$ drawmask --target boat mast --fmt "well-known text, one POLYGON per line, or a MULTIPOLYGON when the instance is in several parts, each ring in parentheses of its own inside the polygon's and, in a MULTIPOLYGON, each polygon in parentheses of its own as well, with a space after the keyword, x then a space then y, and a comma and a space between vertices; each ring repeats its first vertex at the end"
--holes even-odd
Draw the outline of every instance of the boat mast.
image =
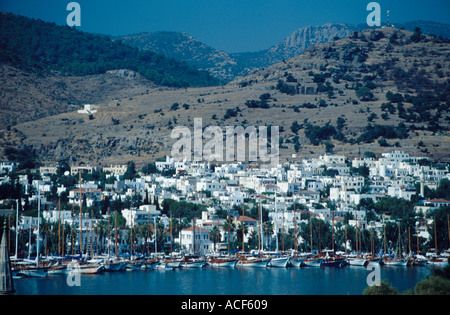
POLYGON ((282 215, 283 213, 282 226, 282 232, 283 236, 282 237, 282 250, 284 253, 285 248, 284 247, 285 235, 284 224, 284 220, 285 212, 283 207, 283 211, 282 215))
POLYGON ((110 220, 111 220, 109 208, 108 206, 108 237, 107 248, 108 258, 110 255, 110 241, 111 237, 110 232, 110 220))
POLYGON ((410 232, 410 228, 408 225, 408 236, 409 250, 409 255, 411 255, 411 243, 410 232))
POLYGON ((345 255, 347 255, 347 223, 345 226, 345 255))
POLYGON ((170 248, 171 256, 172 254, 172 247, 173 239, 172 235, 173 237, 172 224, 172 212, 170 215, 170 240, 171 238, 170 248))
POLYGON ((260 253, 261 251, 261 241, 262 243, 261 234, 261 228, 262 230, 261 223, 261 202, 259 199, 258 219, 259 222, 258 226, 259 224, 258 243, 258 249, 260 253))
POLYGON ((19 202, 21 202, 21 199, 18 199, 17 202, 16 209, 17 207, 16 214, 16 220, 15 237, 15 254, 14 258, 17 259, 18 257, 18 233, 19 235, 18 229, 19 211, 19 202))
POLYGON ((40 187, 38 183, 38 225, 37 242, 37 252, 36 263, 36 267, 39 267, 39 258, 40 248, 39 244, 40 232, 40 210, 41 202, 40 191, 40 187))
POLYGON ((148 211, 147 216, 147 241, 146 239, 147 243, 147 256, 149 256, 149 242, 150 244, 149 240, 150 226, 149 222, 150 216, 150 211, 148 211))
MULTIPOLYGON (((230 232, 231 224, 230 215, 228 214, 227 224, 228 226, 228 235, 227 239, 228 245, 228 255, 230 255, 230 232)), ((194 238, 194 245, 195 243, 195 237, 194 238)), ((195 231, 195 226, 194 228, 194 233, 195 231)), ((193 235, 195 236, 195 234, 193 235)))
POLYGON ((436 218, 434 218, 434 226, 435 242, 435 252, 436 256, 438 255, 437 244, 437 238, 436 223, 436 218))
POLYGON ((374 258, 375 257, 374 252, 374 244, 373 233, 373 229, 372 226, 370 230, 371 240, 371 246, 372 258, 374 258))
POLYGON ((398 225, 399 229, 399 258, 403 257, 402 256, 401 249, 401 235, 400 224, 400 220, 398 225))
POLYGON ((195 215, 194 213, 193 220, 193 253, 195 256, 196 250, 195 235, 195 223, 196 225, 195 219, 195 215))
POLYGON ((310 210, 310 236, 311 250, 311 254, 313 251, 313 241, 312 226, 312 215, 310 210))
POLYGON ((332 218, 332 244, 333 256, 335 252, 334 231, 334 212, 335 211, 331 210, 332 218))
POLYGON ((154 226, 155 234, 154 232, 155 236, 153 237, 155 237, 154 241, 155 249, 155 257, 157 257, 157 231, 156 216, 154 219, 154 226))
POLYGON ((80 196, 79 200, 80 212, 80 254, 82 258, 83 250, 83 243, 82 226, 82 194, 81 175, 81 171, 79 171, 79 190, 80 196))
POLYGON ((416 232, 417 236, 417 255, 419 255, 419 233, 418 228, 416 232))
POLYGON ((297 226, 296 217, 295 200, 294 203, 294 209, 293 207, 294 215, 294 250, 296 253, 298 249, 297 238, 297 226))
POLYGON ((60 241, 61 239, 61 201, 59 198, 58 207, 59 216, 58 225, 58 254, 61 254, 61 249, 60 251, 61 245, 60 241))
POLYGON ((116 258, 118 258, 118 246, 117 241, 118 237, 117 222, 117 210, 115 210, 115 248, 116 258))
POLYGON ((71 242, 72 252, 72 256, 74 256, 74 205, 72 204, 72 219, 71 236, 71 242))
MULTIPOLYGON (((245 223, 244 219, 245 211, 244 205, 242 205, 242 252, 246 251, 245 250, 244 238, 245 234, 245 226, 244 221, 245 223)), ((218 230, 219 232, 219 229, 218 230)), ((219 240, 220 242, 220 239, 219 240)))

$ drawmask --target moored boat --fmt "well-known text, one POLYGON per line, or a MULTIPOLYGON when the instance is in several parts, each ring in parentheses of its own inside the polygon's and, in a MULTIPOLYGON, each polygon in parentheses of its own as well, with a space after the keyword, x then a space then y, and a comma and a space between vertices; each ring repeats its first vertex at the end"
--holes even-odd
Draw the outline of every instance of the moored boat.
POLYGON ((447 267, 449 263, 448 258, 441 257, 437 257, 435 256, 428 260, 428 264, 430 264, 430 266, 442 268, 447 267))
POLYGON ((408 264, 408 259, 400 258, 396 258, 384 257, 383 262, 384 265, 389 266, 407 266, 408 264))
POLYGON ((270 258, 261 257, 249 255, 240 255, 237 263, 236 266, 254 268, 266 268, 269 262, 270 262, 270 258))
POLYGON ((345 260, 348 265, 353 266, 365 266, 370 262, 366 259, 361 257, 353 256, 353 257, 351 256, 345 259, 345 260))
POLYGON ((281 256, 279 257, 271 257, 271 258, 268 264, 269 267, 284 268, 285 268, 288 266, 290 259, 290 257, 288 256, 281 256))
POLYGON ((203 258, 195 256, 184 256, 180 263, 180 267, 185 268, 201 268, 205 266, 206 264, 206 260, 203 258))
POLYGON ((237 259, 233 257, 221 256, 212 256, 208 258, 207 262, 210 266, 215 267, 235 267, 236 265, 238 260, 237 259))
POLYGON ((320 267, 321 265, 322 259, 320 258, 307 258, 302 261, 302 267, 320 267))

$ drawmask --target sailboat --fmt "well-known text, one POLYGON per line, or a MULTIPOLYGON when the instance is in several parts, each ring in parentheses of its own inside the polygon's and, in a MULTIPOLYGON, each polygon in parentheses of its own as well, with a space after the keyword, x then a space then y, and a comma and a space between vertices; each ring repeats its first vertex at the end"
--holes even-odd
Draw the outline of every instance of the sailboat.
POLYGON ((235 267, 238 261, 238 259, 234 257, 228 256, 209 256, 207 260, 207 262, 210 266, 215 267, 235 267))
POLYGON ((398 256, 396 257, 385 256, 383 260, 383 263, 387 266, 407 266, 408 264, 408 259, 402 258, 401 251, 401 240, 400 221, 398 225, 399 229, 399 241, 398 256))
POLYGON ((258 228, 259 236, 259 246, 258 253, 254 255, 252 254, 248 254, 243 252, 238 254, 238 260, 236 266, 249 268, 266 268, 269 262, 270 262, 270 258, 264 257, 261 252, 262 247, 263 249, 262 229, 261 208, 261 204, 259 201, 259 230, 258 228))
MULTIPOLYGON (((434 224, 435 244, 435 254, 432 258, 428 260, 428 262, 431 266, 436 267, 442 268, 447 266, 449 263, 449 261, 447 257, 442 257, 438 255, 437 236, 436 223, 436 219, 434 219, 434 224)), ((449 234, 450 232, 450 222, 449 224, 449 234)), ((449 235, 449 242, 450 240, 450 233, 449 235)))
POLYGON ((125 270, 127 266, 127 262, 119 259, 118 249, 117 244, 118 231, 117 230, 117 211, 115 211, 115 251, 116 255, 114 258, 108 257, 103 263, 103 264, 105 271, 121 271, 125 270))
POLYGON ((302 260, 301 266, 306 267, 320 267, 321 265, 322 259, 318 256, 314 254, 313 253, 313 239, 312 226, 312 222, 311 211, 310 214, 310 239, 311 249, 311 253, 309 253, 303 261, 302 260))
POLYGON ((300 267, 304 258, 300 256, 299 257, 298 248, 298 235, 297 220, 296 215, 295 200, 293 205, 294 219, 294 250, 291 254, 291 256, 288 265, 294 267, 300 267))
POLYGON ((259 268, 266 268, 269 262, 270 262, 270 258, 264 257, 260 255, 242 254, 240 254, 236 266, 242 267, 259 268))
MULTIPOLYGON (((275 253, 269 252, 264 252, 265 256, 271 258, 268 264, 268 267, 282 268, 286 268, 288 265, 290 261, 290 256, 285 254, 284 253, 284 232, 285 234, 284 227, 284 214, 285 212, 283 210, 282 229, 282 253, 278 253, 278 236, 277 234, 276 241, 277 239, 276 246, 276 251, 275 253)), ((275 212, 276 210, 276 195, 275 197, 275 212)), ((276 225, 276 230, 278 235, 278 230, 276 225)))
POLYGON ((346 263, 351 266, 365 266, 368 264, 368 260, 360 255, 358 255, 358 223, 356 223, 356 233, 355 238, 356 252, 355 254, 351 254, 346 257, 346 263))
MULTIPOLYGON (((39 259, 40 251, 40 246, 39 242, 40 236, 40 205, 41 203, 40 188, 38 185, 38 226, 36 242, 36 246, 37 252, 36 257, 34 261, 28 260, 18 261, 12 264, 12 273, 18 276, 31 277, 43 278, 47 277, 49 268, 40 263, 39 259)), ((31 228, 29 232, 31 233, 31 228)), ((31 234, 30 238, 31 240, 31 234)))

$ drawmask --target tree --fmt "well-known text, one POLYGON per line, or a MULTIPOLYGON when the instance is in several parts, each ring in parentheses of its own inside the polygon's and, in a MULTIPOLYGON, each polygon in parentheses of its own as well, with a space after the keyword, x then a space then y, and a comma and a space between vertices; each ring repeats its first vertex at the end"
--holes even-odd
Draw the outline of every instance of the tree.
POLYGON ((398 295, 399 293, 397 289, 396 289, 386 281, 381 281, 379 286, 372 286, 368 287, 363 291, 363 295, 398 295))
POLYGON ((439 276, 434 275, 424 280, 423 280, 417 284, 414 291, 416 295, 450 295, 450 280, 439 276))
POLYGON ((136 171, 135 164, 133 161, 129 161, 127 165, 127 169, 122 178, 125 180, 126 179, 132 180, 136 175, 136 171))
POLYGON ((218 226, 213 226, 215 227, 212 227, 209 233, 209 237, 212 242, 213 240, 214 245, 214 249, 217 250, 216 243, 220 241, 219 236, 219 230, 218 226))
POLYGON ((363 86, 358 89, 356 93, 357 97, 362 101, 372 101, 374 100, 374 96, 370 88, 363 86))

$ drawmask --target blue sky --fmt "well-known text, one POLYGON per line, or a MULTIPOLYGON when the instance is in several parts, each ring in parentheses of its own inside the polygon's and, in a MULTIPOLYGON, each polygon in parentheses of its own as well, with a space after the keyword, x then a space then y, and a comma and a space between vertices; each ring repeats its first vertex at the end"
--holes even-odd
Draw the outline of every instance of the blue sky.
MULTIPOLYGON (((279 42, 296 30, 307 25, 319 25, 332 22, 355 24, 365 23, 369 12, 365 9, 370 0, 343 0, 339 1, 321 0, 312 1, 296 0, 169 0, 165 1, 143 0, 114 1, 109 0, 77 0, 81 7, 81 31, 115 35, 124 35, 143 32, 168 31, 186 32, 214 48, 232 52, 255 51, 266 49, 279 42)), ((381 5, 382 21, 386 21, 386 10, 390 9, 392 22, 403 22, 417 20, 428 20, 450 24, 450 0, 392 0, 390 1, 376 1, 381 5)), ((0 10, 53 22, 64 26, 68 12, 65 8, 71 0, 0 0, 0 10)))

